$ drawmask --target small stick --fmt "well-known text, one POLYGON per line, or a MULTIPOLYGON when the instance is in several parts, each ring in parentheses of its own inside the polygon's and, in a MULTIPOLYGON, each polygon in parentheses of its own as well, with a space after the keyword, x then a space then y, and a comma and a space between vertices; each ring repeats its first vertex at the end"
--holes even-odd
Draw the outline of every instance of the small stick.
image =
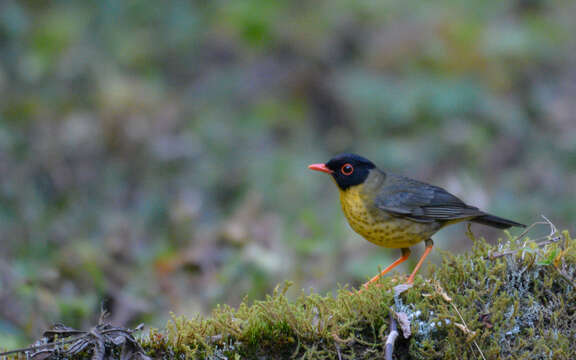
POLYGON ((49 343, 36 346, 35 346, 13 350, 6 352, 0 353, 0 357, 2 357, 18 353, 24 353, 24 352, 40 350, 54 346, 64 345, 72 343, 87 336, 86 334, 72 339, 49 343))
MULTIPOLYGON (((562 239, 562 235, 554 235, 558 233, 556 226, 545 216, 541 215, 545 221, 536 222, 527 227, 518 237, 516 241, 523 239, 530 230, 537 225, 549 225, 550 229, 549 234, 545 237, 539 238, 534 241, 538 247, 546 246, 546 245, 557 242, 562 239)), ((514 254, 525 249, 526 247, 526 243, 524 243, 523 246, 518 249, 492 253, 488 257, 488 259, 493 260, 505 256, 509 255, 514 254)))
POLYGON ((385 344, 385 360, 393 360, 394 346, 399 333, 397 329, 397 325, 393 312, 391 312, 390 315, 390 332, 387 337, 385 344))
MULTIPOLYGON (((458 315, 465 329, 468 333, 472 333, 472 332, 468 327, 463 317, 456 306, 451 302, 450 303, 450 304, 456 312, 458 315)), ((480 354, 481 358, 484 360, 486 360, 486 358, 483 353, 477 342, 474 340, 472 341, 475 346, 480 354)))
MULTIPOLYGON (((440 283, 436 281, 435 285, 436 291, 445 301, 449 303, 457 314, 460 319, 462 323, 461 329, 468 335, 473 334, 473 333, 468 327, 462 315, 456 306, 452 301, 452 298, 448 296, 448 295, 442 287, 440 283)), ((475 340, 471 340, 480 354, 480 355, 483 360, 487 360, 477 342, 475 340)))

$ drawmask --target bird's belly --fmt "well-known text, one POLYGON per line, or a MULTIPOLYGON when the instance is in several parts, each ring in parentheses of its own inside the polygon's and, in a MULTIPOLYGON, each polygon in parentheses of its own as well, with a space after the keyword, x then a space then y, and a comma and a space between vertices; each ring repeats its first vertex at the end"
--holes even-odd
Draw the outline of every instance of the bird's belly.
POLYGON ((381 210, 367 208, 362 201, 349 201, 352 199, 341 199, 343 211, 352 229, 367 240, 377 245, 388 248, 406 248, 414 245, 427 239, 439 229, 441 225, 437 223, 420 223, 398 217, 394 217, 381 210))
POLYGON ((404 248, 412 246, 429 238, 436 230, 431 230, 431 224, 425 223, 418 223, 398 218, 393 218, 386 221, 380 221, 376 223, 357 221, 359 220, 348 216, 349 223, 353 229, 367 240, 377 245, 388 248, 404 248))

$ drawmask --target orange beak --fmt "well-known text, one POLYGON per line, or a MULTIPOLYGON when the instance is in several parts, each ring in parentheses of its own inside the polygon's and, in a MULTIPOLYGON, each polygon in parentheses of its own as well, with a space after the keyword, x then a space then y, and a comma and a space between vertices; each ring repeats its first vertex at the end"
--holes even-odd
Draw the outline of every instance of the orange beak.
POLYGON ((334 172, 325 166, 327 165, 319 163, 321 164, 312 164, 308 166, 309 169, 322 172, 328 173, 332 173, 334 172))

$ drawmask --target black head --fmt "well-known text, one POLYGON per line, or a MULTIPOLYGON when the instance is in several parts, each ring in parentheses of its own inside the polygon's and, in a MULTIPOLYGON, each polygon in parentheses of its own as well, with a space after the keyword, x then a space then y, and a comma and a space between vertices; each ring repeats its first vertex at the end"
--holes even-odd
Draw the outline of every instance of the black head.
POLYGON ((346 153, 348 154, 341 154, 336 156, 324 164, 314 164, 309 166, 310 169, 330 173, 341 190, 345 190, 353 186, 361 184, 365 181, 369 174, 371 169, 375 169, 375 165, 370 161, 358 155, 346 153))

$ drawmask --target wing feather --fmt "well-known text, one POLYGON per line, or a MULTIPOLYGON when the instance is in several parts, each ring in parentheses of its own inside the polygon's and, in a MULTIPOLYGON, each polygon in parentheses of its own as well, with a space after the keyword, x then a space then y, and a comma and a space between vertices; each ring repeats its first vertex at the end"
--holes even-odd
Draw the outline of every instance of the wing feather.
POLYGON ((396 215, 420 222, 446 221, 484 215, 484 213, 477 208, 466 204, 460 199, 439 187, 416 181, 405 177, 395 176, 390 183, 386 185, 375 201, 376 206, 380 209, 396 215))

